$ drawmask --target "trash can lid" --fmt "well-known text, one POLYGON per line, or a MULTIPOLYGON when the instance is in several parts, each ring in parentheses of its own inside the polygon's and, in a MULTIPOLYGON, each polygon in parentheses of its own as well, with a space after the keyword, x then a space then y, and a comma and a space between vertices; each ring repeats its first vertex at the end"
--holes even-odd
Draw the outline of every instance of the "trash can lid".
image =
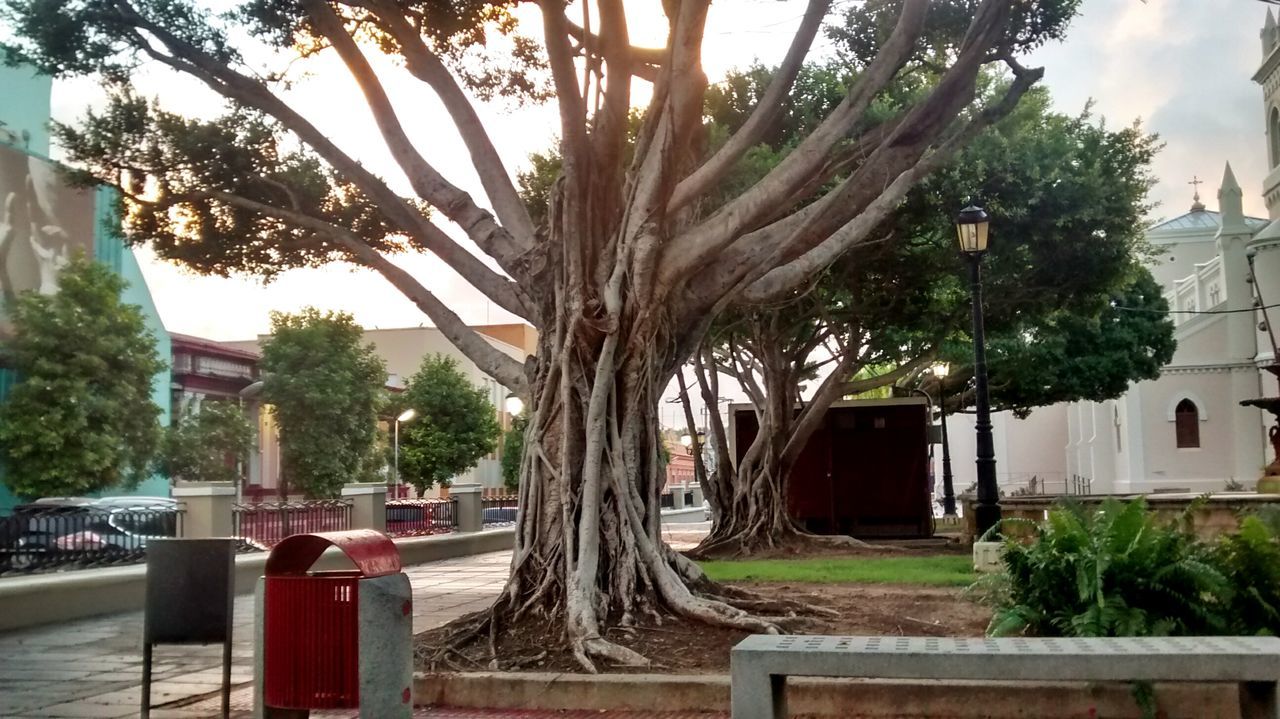
POLYGON ((305 575, 328 548, 335 547, 344 553, 363 577, 376 577, 400 572, 402 566, 397 548, 390 538, 376 530, 362 529, 357 530, 326 532, 292 535, 284 539, 273 548, 266 562, 265 572, 266 576, 305 575))

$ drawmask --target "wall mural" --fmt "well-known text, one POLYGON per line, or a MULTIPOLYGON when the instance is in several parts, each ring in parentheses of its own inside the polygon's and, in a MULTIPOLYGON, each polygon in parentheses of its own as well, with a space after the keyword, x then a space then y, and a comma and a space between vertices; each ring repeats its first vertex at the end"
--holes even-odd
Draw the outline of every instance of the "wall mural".
MULTIPOLYGON (((88 256, 93 257, 95 220, 94 211, 94 194, 90 191, 68 186, 59 173, 55 164, 9 147, 0 146, 0 290, 7 301, 23 291, 33 290, 52 295, 57 289, 57 273, 68 261, 75 250, 82 249, 88 256)), ((7 322, 0 321, 0 332, 7 332, 7 322)))

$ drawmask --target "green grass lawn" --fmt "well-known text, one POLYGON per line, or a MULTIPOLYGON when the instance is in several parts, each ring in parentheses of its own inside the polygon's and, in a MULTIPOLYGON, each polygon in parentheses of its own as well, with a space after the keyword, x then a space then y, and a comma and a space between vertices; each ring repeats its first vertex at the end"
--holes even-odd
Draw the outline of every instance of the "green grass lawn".
POLYGON ((978 577, 972 570, 972 558, 962 555, 938 556, 878 557, 863 558, 726 561, 707 561, 699 563, 710 579, 717 581, 746 581, 838 583, 909 584, 955 587, 968 586, 978 577))

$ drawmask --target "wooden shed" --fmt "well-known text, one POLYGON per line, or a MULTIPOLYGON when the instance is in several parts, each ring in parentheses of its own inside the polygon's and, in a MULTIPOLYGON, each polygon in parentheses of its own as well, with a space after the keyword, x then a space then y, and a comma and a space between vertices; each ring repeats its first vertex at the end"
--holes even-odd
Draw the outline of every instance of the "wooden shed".
MULTIPOLYGON (((791 516, 802 526, 817 534, 841 534, 864 538, 914 538, 931 536, 933 526, 929 474, 929 408, 925 398, 909 398, 839 401, 829 409, 822 427, 810 438, 793 471, 788 487, 788 505, 791 516)), ((730 405, 729 428, 732 456, 739 462, 759 430, 755 414, 750 404, 730 405)))

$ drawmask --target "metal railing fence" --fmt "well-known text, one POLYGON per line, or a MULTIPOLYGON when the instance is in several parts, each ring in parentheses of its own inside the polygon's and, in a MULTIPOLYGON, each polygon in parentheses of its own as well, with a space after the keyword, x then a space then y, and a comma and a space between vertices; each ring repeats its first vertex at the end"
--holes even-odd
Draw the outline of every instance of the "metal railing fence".
POLYGON ((518 508, 518 495, 502 495, 500 496, 491 496, 482 498, 483 526, 498 526, 516 523, 518 508))
POLYGON ((184 512, 178 507, 101 508, 90 506, 49 506, 21 505, 0 519, 0 573, 21 573, 133 563, 143 561, 147 539, 181 536, 184 512))
POLYGON ((413 536, 420 536, 451 532, 458 527, 457 499, 394 499, 386 501, 386 526, 387 534, 394 537, 413 536))
POLYGON ((347 530, 351 528, 352 504, 350 500, 338 499, 286 502, 265 502, 233 505, 234 535, 253 540, 268 547, 273 546, 289 536, 304 533, 347 530))

